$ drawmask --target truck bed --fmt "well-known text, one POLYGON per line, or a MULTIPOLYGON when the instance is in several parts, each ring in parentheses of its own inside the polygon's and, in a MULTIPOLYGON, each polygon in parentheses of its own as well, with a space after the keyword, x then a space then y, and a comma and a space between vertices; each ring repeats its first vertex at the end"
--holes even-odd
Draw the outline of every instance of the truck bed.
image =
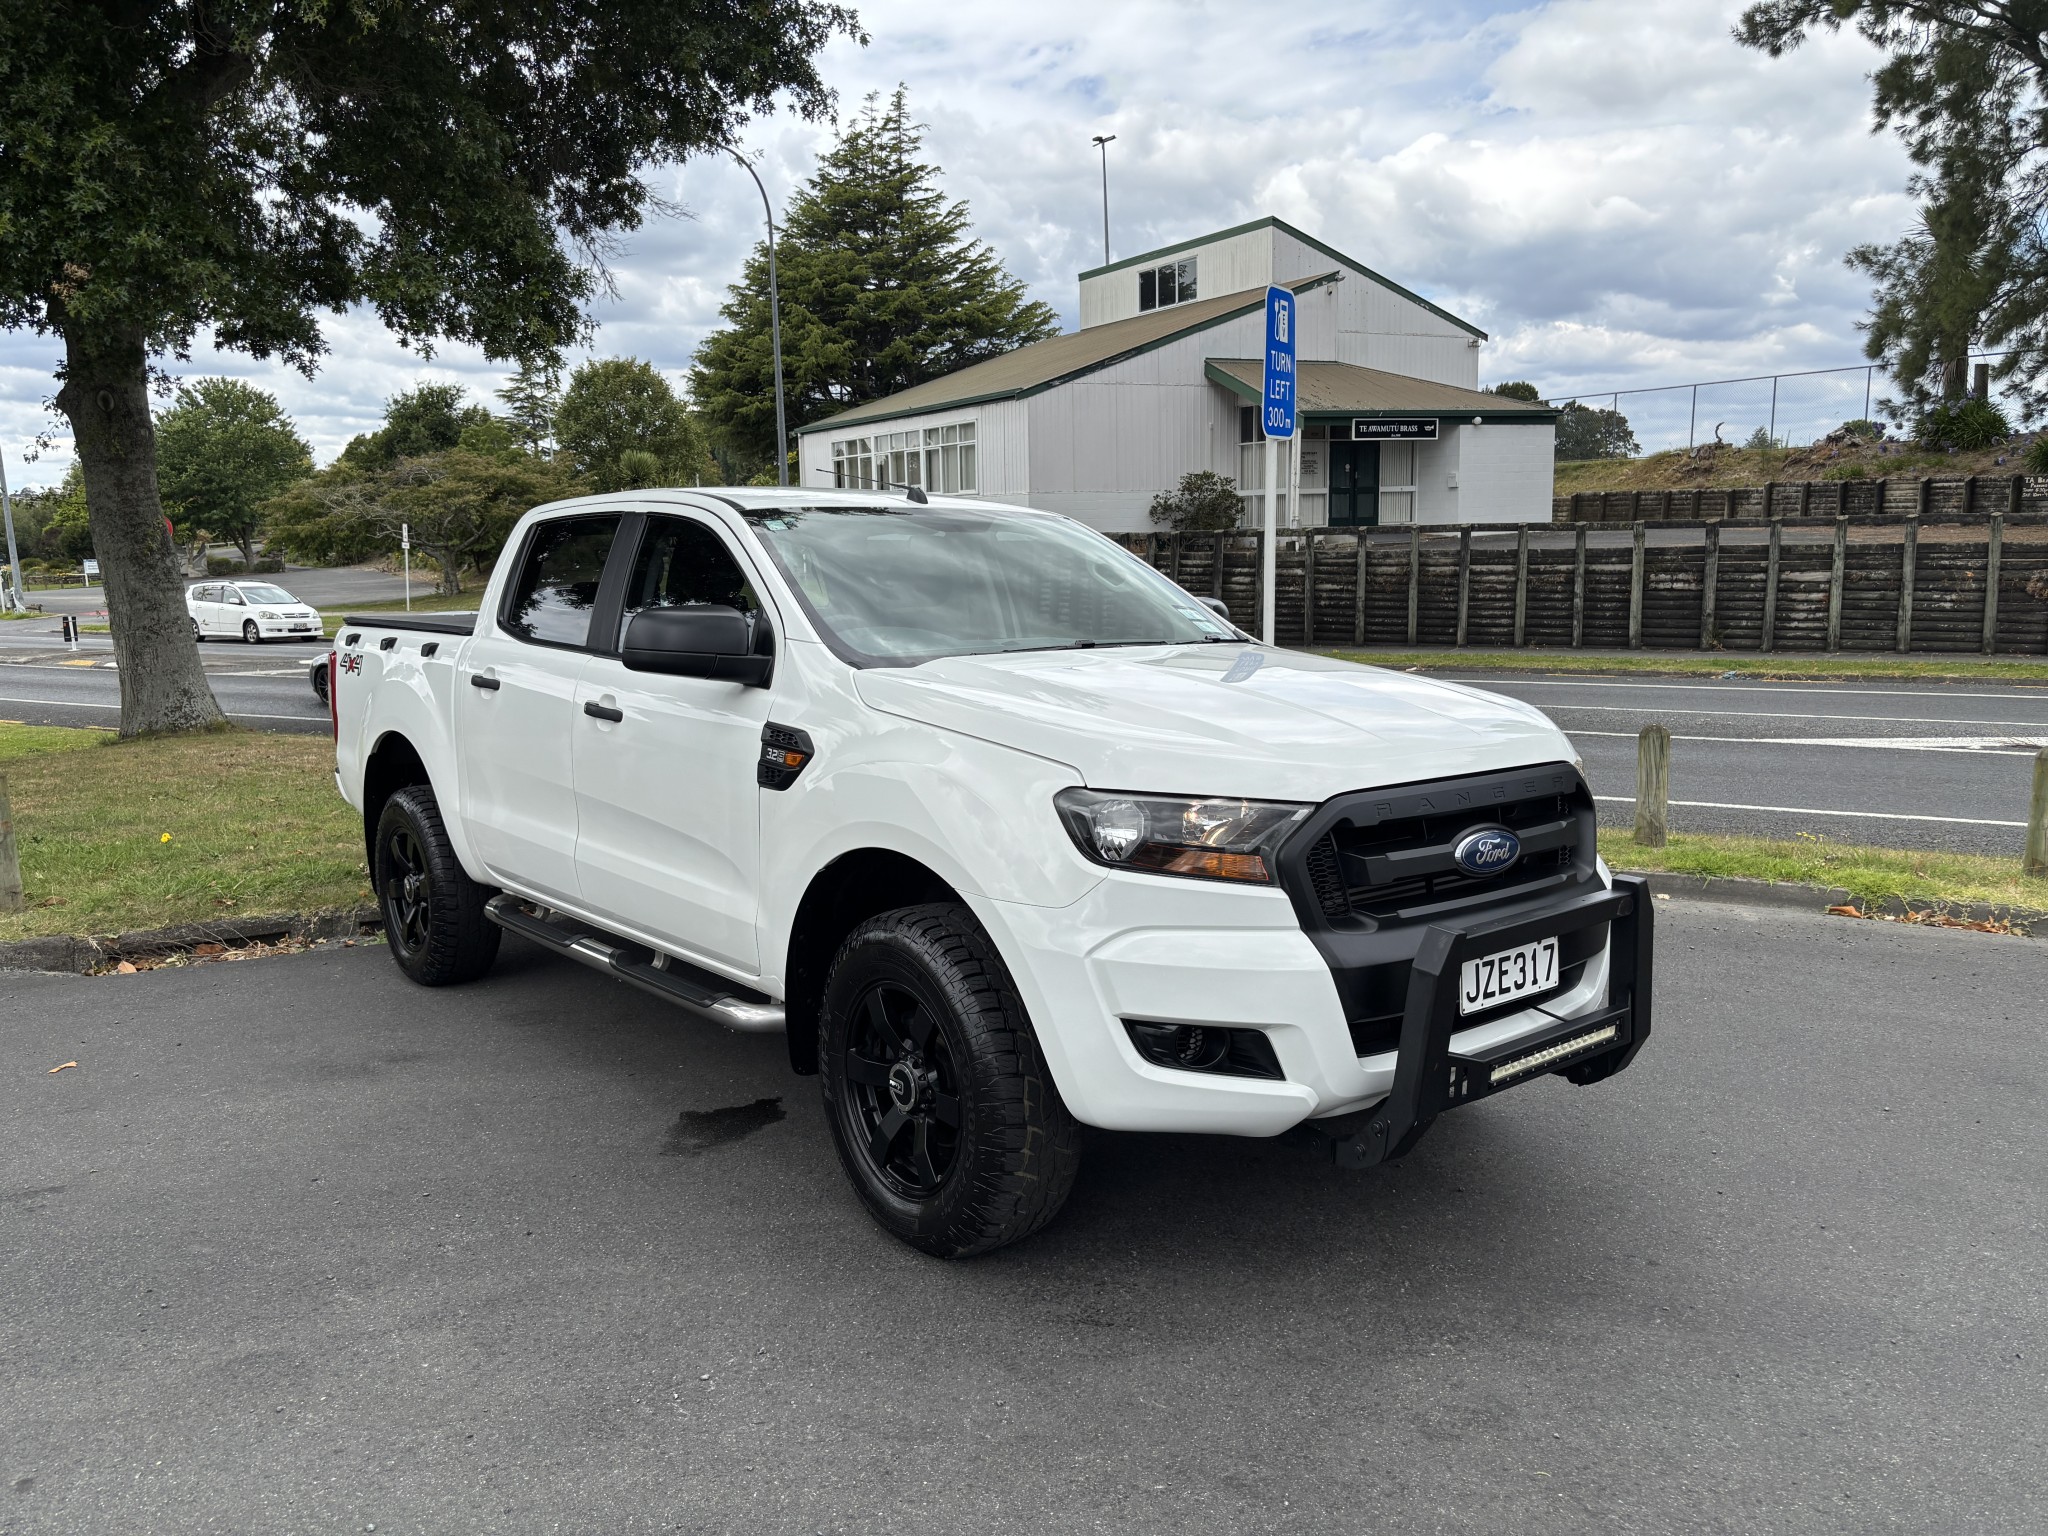
POLYGON ((429 633, 433 634, 467 636, 473 633, 478 616, 476 612, 453 612, 449 613, 411 614, 346 615, 343 621, 344 625, 429 633))

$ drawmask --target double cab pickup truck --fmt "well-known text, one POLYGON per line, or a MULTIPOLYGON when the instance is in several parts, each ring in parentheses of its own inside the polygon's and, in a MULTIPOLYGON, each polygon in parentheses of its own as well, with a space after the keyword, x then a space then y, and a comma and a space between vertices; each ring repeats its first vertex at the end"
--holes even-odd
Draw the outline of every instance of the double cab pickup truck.
POLYGON ((551 504, 525 514, 472 615, 349 617, 329 660, 338 788, 360 815, 393 960, 429 988, 481 978, 507 931, 734 1030, 783 1032, 792 1070, 817 1076, 838 1159, 879 1224, 929 1254, 967 1256, 1023 1238, 1054 1218, 1077 1176, 1082 1128, 1270 1137, 1306 1125, 1354 1168, 1406 1155, 1439 1114, 1543 1078, 1595 1084, 1628 1067, 1651 1031, 1652 924, 1646 890, 1598 859, 1594 803, 1569 741, 1535 708, 1470 688, 1267 645, 1095 530, 1045 511, 889 491, 645 491, 551 504))

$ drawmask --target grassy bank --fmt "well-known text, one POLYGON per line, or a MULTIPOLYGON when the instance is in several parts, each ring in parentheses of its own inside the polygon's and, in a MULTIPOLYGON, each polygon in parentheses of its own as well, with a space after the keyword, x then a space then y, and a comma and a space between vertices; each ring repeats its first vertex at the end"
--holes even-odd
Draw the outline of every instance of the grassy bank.
POLYGON ((2048 912, 2048 880, 2025 878, 2017 858, 1891 849, 1808 839, 1785 841, 1727 835, 1672 834, 1665 849, 1641 848, 1626 831, 1602 831, 1600 850, 1613 868, 1844 887, 1862 902, 1875 903, 1890 898, 1993 904, 2048 912))
POLYGON ((1440 670, 1521 671, 1572 674, 1637 674, 1717 677, 1729 674, 1772 680, 1876 680, 1976 682, 1994 681, 2048 685, 2048 662, 1869 656, 1735 656, 1683 653, 1639 653, 1620 655, 1537 649, 1509 650, 1469 649, 1446 651, 1332 651, 1339 658, 1383 667, 1440 670))
POLYGON ((333 746, 324 738, 233 731, 121 743, 105 732, 0 724, 0 774, 6 775, 28 907, 22 914, 0 914, 0 941, 53 933, 92 933, 155 927, 233 915, 310 910, 368 900, 359 823, 333 787, 333 746))
POLYGON ((451 595, 429 590, 415 592, 409 608, 403 599, 357 602, 336 606, 323 612, 326 633, 331 637, 340 628, 346 616, 411 612, 415 613, 472 612, 477 610, 483 596, 484 578, 478 578, 465 592, 451 595))
POLYGON ((1941 478, 1971 475, 2011 475, 2019 470, 2024 441, 1978 451, 1955 454, 1893 442, 1763 449, 1723 447, 1709 460, 1695 460, 1679 449, 1632 458, 1561 462, 1554 467, 1554 495, 1610 490, 1719 489, 1758 486, 1770 481, 1787 482, 1927 476, 1941 478))

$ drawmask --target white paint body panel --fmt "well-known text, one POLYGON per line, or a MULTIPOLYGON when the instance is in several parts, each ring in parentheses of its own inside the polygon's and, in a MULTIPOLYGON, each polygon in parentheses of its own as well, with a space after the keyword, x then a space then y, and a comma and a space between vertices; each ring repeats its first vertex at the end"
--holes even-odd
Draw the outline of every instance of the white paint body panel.
MULTIPOLYGON (((423 760, 463 865, 473 874, 782 998, 794 915, 813 879, 844 854, 883 848, 920 862, 953 887, 987 929, 1020 989, 1062 1098, 1084 1123, 1119 1129, 1272 1135, 1305 1119, 1358 1108, 1387 1092, 1393 1059, 1356 1057, 1331 974, 1282 891, 1106 870, 1081 856, 1055 813, 1052 796, 1069 785, 1316 802, 1345 791, 1571 759, 1570 743, 1533 707, 1452 684, 1243 644, 964 657, 907 667, 852 668, 824 645, 739 514, 707 495, 680 492, 538 509, 531 518, 609 508, 698 512, 746 556, 779 635, 775 679, 764 691, 628 672, 602 657, 520 644, 491 622, 511 560, 492 579, 472 638, 346 626, 337 676, 337 783, 360 809, 369 754, 390 735, 404 736, 423 760), (1125 1019, 1261 1028, 1270 1035, 1285 1082, 1161 1069, 1137 1056, 1125 1019), (817 756, 788 791, 754 789, 751 743, 766 719, 807 731, 817 756), (579 705, 607 698, 628 717, 601 733, 579 705), (489 694, 467 683, 482 668, 506 685, 489 694)), ((798 505, 833 493, 718 492, 743 506, 798 505)), ((1533 1012, 1485 1026, 1487 1043, 1546 1027, 1533 1012)), ((1574 1011, 1604 996, 1604 968, 1592 967, 1574 1011)))

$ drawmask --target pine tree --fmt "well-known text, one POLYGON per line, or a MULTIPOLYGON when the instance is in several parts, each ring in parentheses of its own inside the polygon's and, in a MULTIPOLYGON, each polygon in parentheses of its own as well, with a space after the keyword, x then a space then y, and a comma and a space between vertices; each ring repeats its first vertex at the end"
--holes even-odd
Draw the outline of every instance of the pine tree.
MULTIPOLYGON (((791 430, 1057 333, 1057 317, 1048 306, 1032 300, 984 243, 970 236, 966 203, 948 200, 937 184, 938 168, 921 160, 921 127, 910 120, 905 89, 900 85, 884 107, 872 96, 791 203, 777 248, 787 415, 791 430)), ((775 420, 766 243, 757 247, 721 310, 729 325, 709 335, 697 352, 692 377, 693 400, 724 445, 773 464, 775 420)))
POLYGON ((543 356, 522 360, 508 385, 497 394, 507 407, 507 416, 523 446, 535 454, 543 453, 552 443, 554 419, 560 404, 560 361, 557 357, 543 356))

